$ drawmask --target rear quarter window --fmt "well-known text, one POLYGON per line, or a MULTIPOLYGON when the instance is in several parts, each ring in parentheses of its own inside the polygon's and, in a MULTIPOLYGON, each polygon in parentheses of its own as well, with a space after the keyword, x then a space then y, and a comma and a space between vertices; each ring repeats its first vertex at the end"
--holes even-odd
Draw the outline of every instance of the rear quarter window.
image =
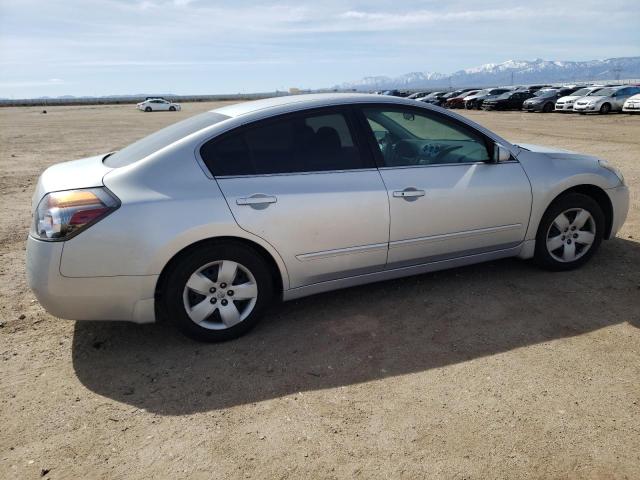
POLYGON ((231 117, 214 112, 207 112, 189 118, 171 125, 137 141, 105 158, 103 164, 111 168, 116 168, 130 165, 189 135, 230 118, 231 117))

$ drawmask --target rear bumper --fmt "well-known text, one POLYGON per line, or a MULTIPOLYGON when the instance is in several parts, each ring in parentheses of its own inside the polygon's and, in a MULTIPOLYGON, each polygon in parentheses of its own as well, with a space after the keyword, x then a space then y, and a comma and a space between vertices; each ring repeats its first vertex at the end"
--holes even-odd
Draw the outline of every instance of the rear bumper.
POLYGON ((154 293, 158 275, 140 276, 89 277, 75 278, 60 275, 60 260, 64 246, 64 242, 49 242, 41 241, 29 236, 27 242, 27 278, 29 286, 42 306, 54 316, 66 319, 79 320, 118 320, 139 323, 151 323, 155 321, 154 293))
POLYGON ((611 231, 608 239, 614 238, 626 220, 629 208, 629 188, 625 185, 621 185, 615 188, 605 190, 606 191, 611 201, 613 209, 613 218, 611 231))

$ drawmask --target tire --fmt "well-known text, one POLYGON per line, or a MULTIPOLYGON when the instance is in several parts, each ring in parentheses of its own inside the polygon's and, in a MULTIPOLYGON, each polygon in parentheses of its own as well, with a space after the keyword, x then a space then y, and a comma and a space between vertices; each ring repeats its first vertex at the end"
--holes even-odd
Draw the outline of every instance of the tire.
POLYGON ((169 109, 169 111, 176 111, 176 108, 174 106, 170 106, 169 109))
POLYGON ((259 321, 265 308, 270 302, 273 296, 273 278, 266 262, 260 254, 250 247, 234 242, 216 242, 207 244, 186 254, 175 263, 167 274, 160 296, 161 305, 170 320, 186 335, 198 341, 207 342, 217 342, 230 340, 242 336, 254 327, 259 321), (243 291, 241 300, 239 291, 243 291))
POLYGON ((542 111, 544 113, 551 113, 554 109, 554 105, 551 103, 546 103, 543 108, 542 111))
POLYGON ((147 112, 151 112, 152 110, 152 108, 148 106, 146 106, 144 111, 147 112))
POLYGON ((587 195, 576 193, 568 193, 557 198, 548 208, 541 220, 536 237, 536 242, 534 259, 540 267, 553 271, 565 271, 581 267, 595 254, 603 238, 605 223, 605 218, 601 208, 595 200, 587 195))
POLYGON ((611 109, 611 105, 608 103, 604 103, 601 107, 599 111, 600 114, 606 114, 610 113, 611 109))

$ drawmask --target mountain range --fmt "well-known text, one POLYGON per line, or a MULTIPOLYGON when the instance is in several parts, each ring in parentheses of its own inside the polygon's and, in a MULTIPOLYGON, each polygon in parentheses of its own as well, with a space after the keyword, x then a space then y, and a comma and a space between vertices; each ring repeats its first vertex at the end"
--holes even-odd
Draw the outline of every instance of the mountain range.
POLYGON ((554 61, 538 59, 532 61, 522 60, 510 60, 500 63, 491 63, 446 74, 434 72, 413 72, 395 77, 381 76, 368 76, 356 81, 344 83, 335 87, 341 90, 350 90, 367 91, 389 89, 418 89, 422 88, 487 86, 521 84, 573 82, 573 81, 613 80, 623 78, 640 78, 640 57, 621 57, 601 60, 581 61, 554 61))

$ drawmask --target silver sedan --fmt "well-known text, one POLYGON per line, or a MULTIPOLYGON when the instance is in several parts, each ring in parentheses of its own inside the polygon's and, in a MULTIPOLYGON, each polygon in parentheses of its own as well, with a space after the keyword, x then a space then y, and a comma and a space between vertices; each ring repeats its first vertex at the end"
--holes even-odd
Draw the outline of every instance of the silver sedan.
POLYGON ((41 174, 33 199, 33 222, 27 245, 28 282, 43 306, 55 316, 78 320, 171 321, 188 335, 209 342, 238 337, 256 324, 268 303, 275 299, 289 300, 341 288, 508 257, 532 258, 544 268, 558 271, 579 267, 590 259, 603 239, 613 238, 627 216, 629 194, 621 173, 603 160, 571 152, 530 145, 515 145, 464 117, 427 104, 390 96, 323 94, 276 98, 227 106, 177 123, 114 153, 55 165, 41 174))

